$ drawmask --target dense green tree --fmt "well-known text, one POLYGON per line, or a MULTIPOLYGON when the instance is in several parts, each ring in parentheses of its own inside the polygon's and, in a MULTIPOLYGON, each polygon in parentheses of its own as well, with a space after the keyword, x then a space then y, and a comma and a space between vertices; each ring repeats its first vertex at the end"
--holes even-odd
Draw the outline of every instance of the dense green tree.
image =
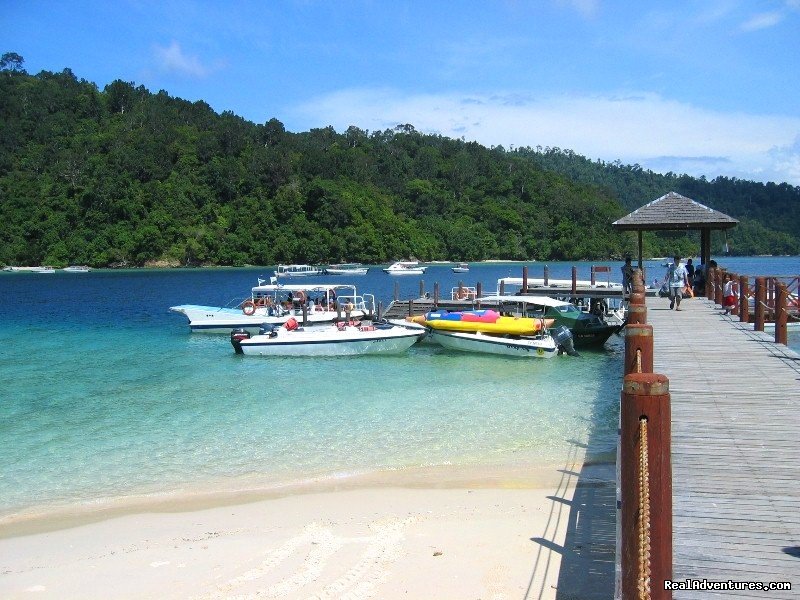
MULTIPOLYGON (((800 224, 800 189, 784 184, 761 184, 725 178, 708 181, 675 174, 657 175, 636 165, 596 162, 559 148, 506 150, 419 132, 410 123, 372 133, 352 126, 340 135, 331 126, 291 134, 277 118, 255 125, 228 111, 217 115, 205 101, 189 102, 118 79, 101 90, 68 70, 30 75, 23 70, 24 59, 13 52, 0 57, 0 252, 2 264, 49 264, 86 263, 94 266, 175 265, 358 261, 372 263, 412 256, 423 260, 536 259, 604 259, 636 251, 635 235, 613 231, 608 223, 640 205, 674 189, 742 220, 727 240, 737 253, 798 253, 800 224)), ((696 234, 646 234, 647 248, 663 256, 678 248, 690 254, 698 245, 696 234)), ((720 247, 726 239, 714 237, 713 244, 720 247)))

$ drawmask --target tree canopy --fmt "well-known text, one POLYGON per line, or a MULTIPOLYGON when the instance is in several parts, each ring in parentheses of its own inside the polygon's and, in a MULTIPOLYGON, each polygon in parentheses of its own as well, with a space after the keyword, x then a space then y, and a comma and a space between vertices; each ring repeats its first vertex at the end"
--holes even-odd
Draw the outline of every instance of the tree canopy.
MULTIPOLYGON (((70 72, 26 74, 20 55, 3 54, 0 82, 0 264, 84 264, 96 266, 275 264, 281 262, 381 262, 412 256, 423 260, 538 259, 609 259, 635 251, 634 236, 613 231, 609 224, 635 206, 675 189, 743 220, 732 245, 742 253, 798 253, 798 188, 733 180, 702 181, 682 176, 661 176, 628 167, 595 163, 566 151, 521 149, 513 151, 417 132, 411 124, 373 133, 352 127, 339 134, 331 126, 292 134, 276 118, 257 125, 228 111, 218 114, 202 101, 190 102, 119 80, 101 89, 70 72)), ((653 253, 666 255, 682 244, 693 249, 697 243, 684 235, 648 238, 653 253)))

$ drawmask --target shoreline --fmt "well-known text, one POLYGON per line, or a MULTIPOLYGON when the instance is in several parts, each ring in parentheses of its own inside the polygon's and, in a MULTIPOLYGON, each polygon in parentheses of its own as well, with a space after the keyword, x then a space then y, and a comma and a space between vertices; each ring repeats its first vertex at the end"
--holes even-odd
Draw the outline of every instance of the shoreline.
MULTIPOLYGON (((551 486, 560 479, 564 461, 537 463, 524 460, 517 463, 466 465, 443 465, 372 471, 343 476, 334 474, 326 477, 264 483, 244 479, 222 486, 218 481, 210 490, 207 485, 197 484, 193 488, 159 493, 145 493, 105 498, 95 498, 69 503, 32 506, 0 517, 0 540, 29 535, 58 531, 132 515, 147 513, 179 513, 233 506, 304 495, 355 490, 399 488, 408 489, 534 489, 551 486)), ((587 459, 582 449, 569 459, 570 464, 580 465, 605 464, 603 456, 587 459)))
POLYGON ((555 598, 560 585, 571 585, 559 579, 561 560, 571 560, 563 551, 572 522, 571 505, 580 477, 586 486, 613 486, 614 464, 585 462, 577 449, 569 458, 532 473, 524 464, 501 470, 466 470, 442 481, 439 468, 399 478, 385 474, 347 485, 298 490, 282 496, 262 498, 239 495, 207 502, 168 503, 103 514, 100 520, 61 522, 66 527, 0 537, 0 596, 14 598, 36 594, 39 598, 132 597, 186 598, 270 597, 293 598, 413 598, 520 597, 555 598))

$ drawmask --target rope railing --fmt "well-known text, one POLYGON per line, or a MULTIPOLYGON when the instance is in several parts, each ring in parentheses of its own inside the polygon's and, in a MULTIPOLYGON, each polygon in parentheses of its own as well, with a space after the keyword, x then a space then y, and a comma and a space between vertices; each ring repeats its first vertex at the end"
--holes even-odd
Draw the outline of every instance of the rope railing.
POLYGON ((647 417, 642 417, 639 421, 639 506, 638 524, 639 550, 638 580, 637 587, 639 600, 649 600, 651 596, 651 570, 650 555, 651 551, 650 530, 650 494, 649 467, 647 417))
POLYGON ((637 270, 634 279, 628 323, 625 328, 625 348, 624 377, 620 409, 619 471, 620 481, 620 542, 619 552, 621 573, 619 595, 624 600, 646 600, 671 598, 671 591, 664 589, 664 581, 672 578, 672 487, 670 453, 671 423, 669 381, 665 376, 653 373, 653 327, 646 322, 643 279, 637 270))

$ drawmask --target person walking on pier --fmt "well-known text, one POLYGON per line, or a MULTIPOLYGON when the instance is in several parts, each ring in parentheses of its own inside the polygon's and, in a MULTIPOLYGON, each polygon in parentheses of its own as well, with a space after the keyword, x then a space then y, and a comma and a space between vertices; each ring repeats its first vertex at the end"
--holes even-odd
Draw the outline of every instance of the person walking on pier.
POLYGON ((626 256, 625 260, 625 264, 621 267, 622 277, 623 295, 631 293, 632 289, 632 283, 633 279, 634 269, 631 263, 631 256, 626 256))
POLYGON ((670 309, 681 310, 680 307, 684 287, 689 286, 687 269, 681 263, 681 256, 675 255, 673 264, 668 268, 667 277, 671 301, 670 304, 670 309))

